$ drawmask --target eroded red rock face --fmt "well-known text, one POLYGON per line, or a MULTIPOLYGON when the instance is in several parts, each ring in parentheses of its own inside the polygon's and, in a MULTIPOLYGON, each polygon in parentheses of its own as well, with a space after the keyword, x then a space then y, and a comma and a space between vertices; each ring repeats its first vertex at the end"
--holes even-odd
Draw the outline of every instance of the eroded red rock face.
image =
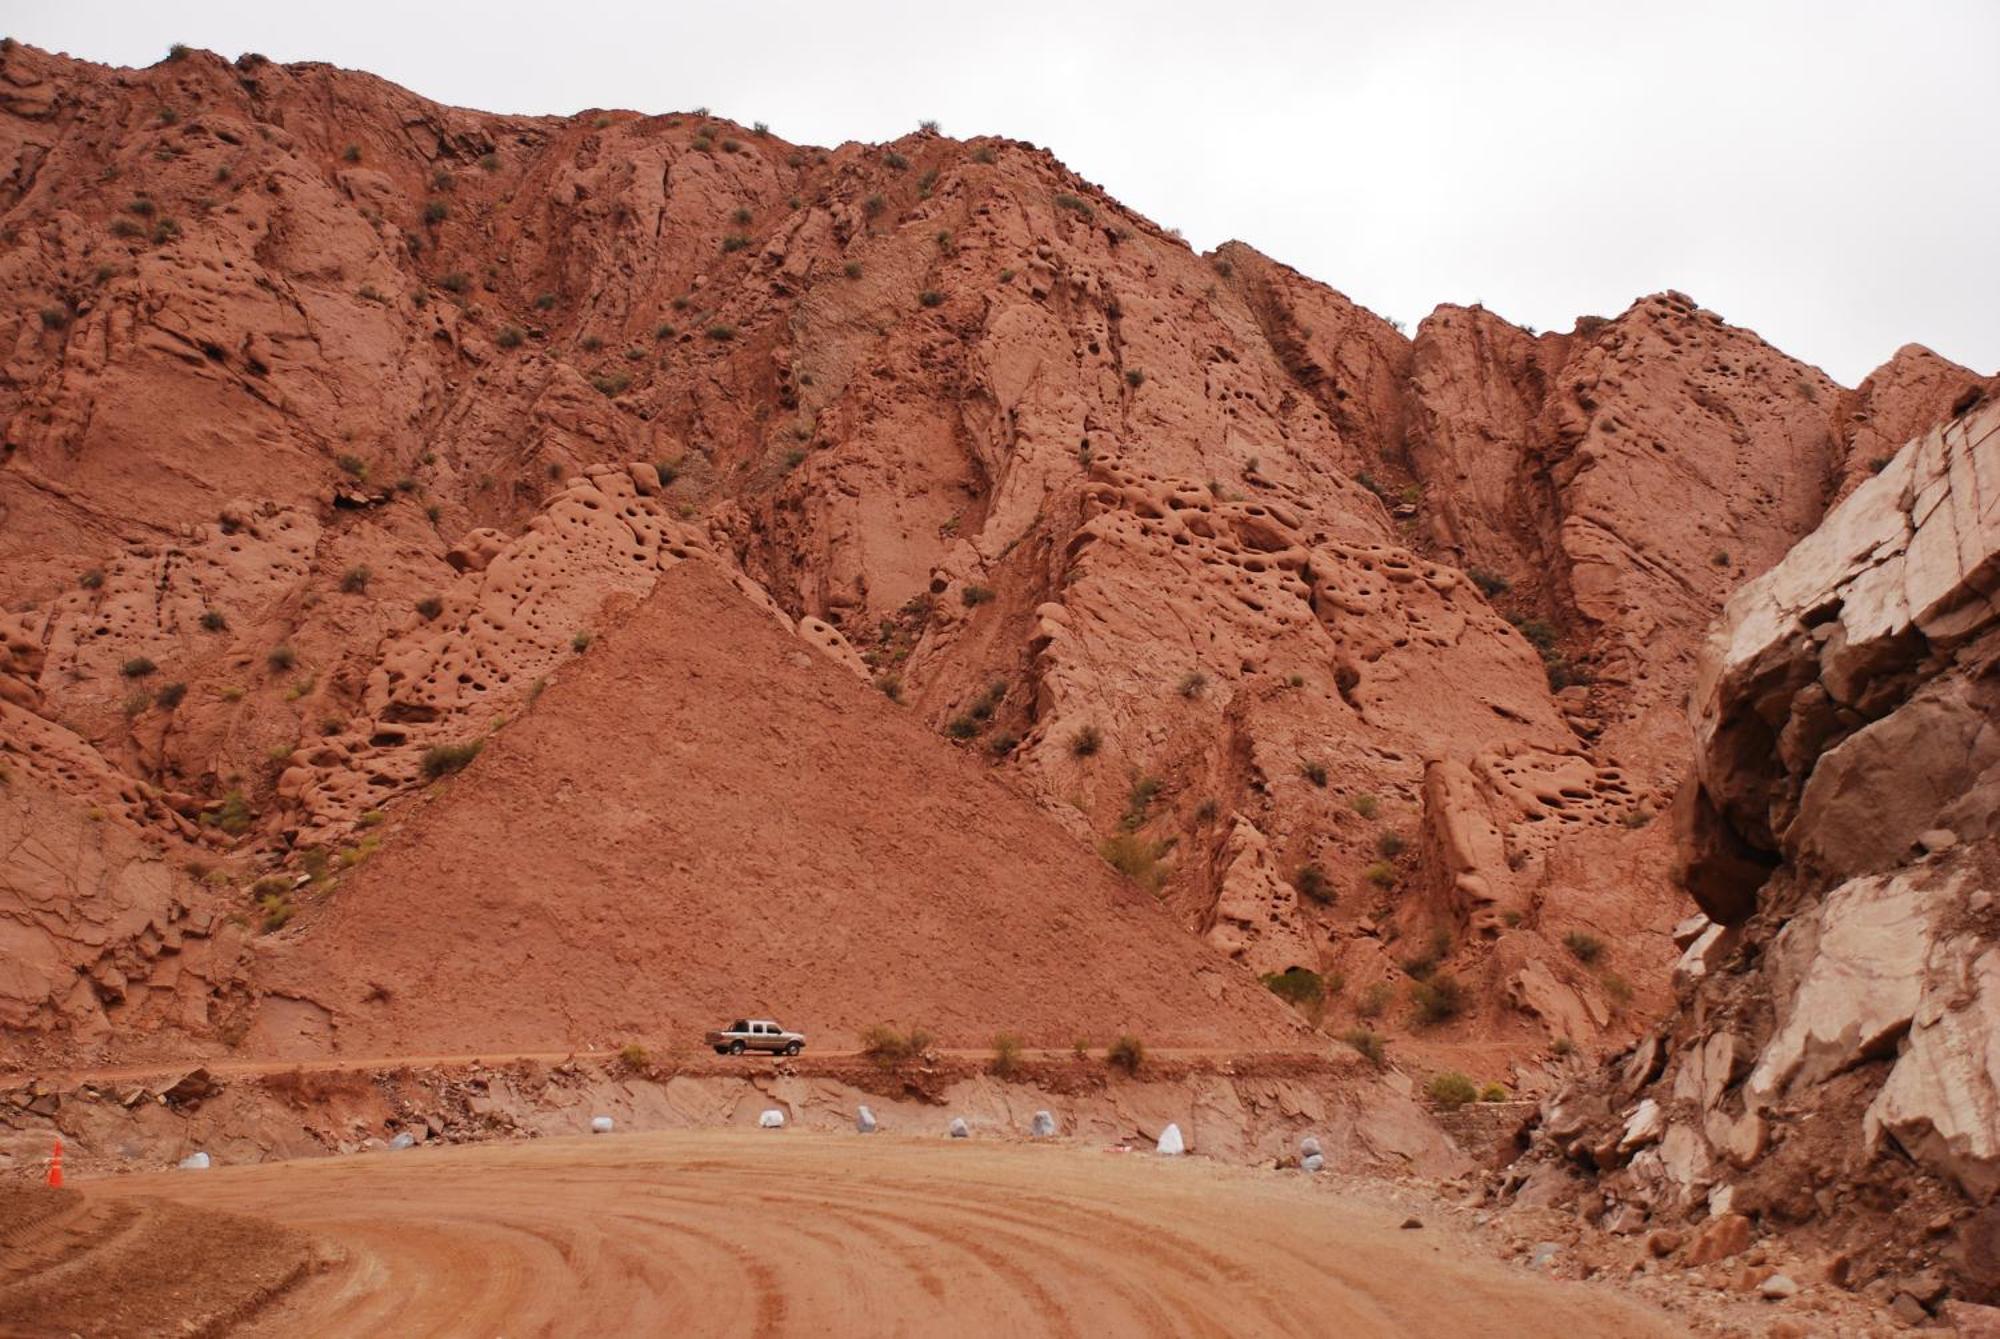
POLYGON ((1688 762, 1682 707, 1700 634, 1729 591, 1808 532, 1874 449, 1947 411, 1970 375, 1912 349, 1852 393, 1672 293, 1564 335, 1526 333, 1478 309, 1441 308, 1414 337, 1239 244, 1202 257, 1025 144, 916 134, 890 145, 813 149, 701 115, 508 118, 439 107, 362 74, 195 54, 142 71, 113 71, 14 46, 0 56, 1 414, 0 727, 13 823, 59 806, 82 836, 156 862, 161 905, 240 923, 248 944, 171 1012, 140 1014, 131 973, 81 1004, 72 984, 112 951, 57 875, 35 861, 0 865, 0 907, 27 963, 0 987, 8 1018, 72 1041, 154 1024, 172 1036, 239 1037, 256 1023, 262 949, 329 934, 356 867, 405 841, 404 808, 448 775, 453 750, 501 733, 685 563, 717 577, 774 629, 881 689, 1067 829, 1069 880, 1093 879, 1099 850, 1160 897, 1227 974, 1304 967, 1345 980, 1329 1024, 1403 1027, 1412 962, 1470 982, 1467 1014, 1437 1029, 1522 1042, 1619 1032, 1662 998, 1675 896, 1659 814, 1688 762))

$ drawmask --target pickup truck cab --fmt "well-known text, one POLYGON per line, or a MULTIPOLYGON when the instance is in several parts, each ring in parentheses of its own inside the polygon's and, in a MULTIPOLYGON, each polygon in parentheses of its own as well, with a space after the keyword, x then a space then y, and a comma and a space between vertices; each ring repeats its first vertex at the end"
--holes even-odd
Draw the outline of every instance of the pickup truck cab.
POLYGON ((749 1050, 794 1056, 802 1052, 806 1039, 803 1034, 786 1031, 778 1023, 768 1020, 735 1020, 726 1028, 706 1033, 705 1040, 718 1054, 742 1054, 749 1050))

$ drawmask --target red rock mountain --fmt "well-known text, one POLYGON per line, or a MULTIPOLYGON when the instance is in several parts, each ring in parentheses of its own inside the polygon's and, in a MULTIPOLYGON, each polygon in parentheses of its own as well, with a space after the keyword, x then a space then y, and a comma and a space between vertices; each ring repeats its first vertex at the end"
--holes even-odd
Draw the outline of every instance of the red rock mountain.
POLYGON ((62 1052, 268 1043, 338 1017, 360 1037, 442 1041, 529 949, 562 990, 492 1028, 585 1036, 789 969, 833 1026, 906 1011, 966 1032, 1057 1025, 1095 986, 1075 973, 1131 971, 1131 1025, 1249 1044, 1293 1026, 1243 983, 1296 966, 1339 980, 1326 1025, 1404 1028, 1417 976, 1465 986, 1425 1036, 1517 1046, 1628 1035, 1664 1004, 1678 898, 1661 812, 1690 765, 1684 706, 1702 633, 1733 588, 1776 561, 1905 440, 1944 416, 1976 377, 1912 347, 1851 392, 1674 292, 1543 335, 1455 306, 1403 331, 1240 244, 1203 256, 1025 143, 916 133, 888 145, 801 146, 703 113, 501 117, 439 106, 362 73, 192 52, 144 70, 111 70, 11 44, 0 56, 0 426, 0 1027, 62 1052), (767 941, 721 929, 777 888, 790 915, 848 916, 887 862, 870 950, 813 975, 767 941), (789 814, 832 841, 827 796, 865 773, 871 811, 846 853, 785 837, 789 814), (926 931, 937 868, 954 867, 958 942, 926 931), (1105 881, 1100 854, 1162 903, 1149 917, 1105 881), (443 943, 456 953, 426 1014, 419 966, 443 943), (696 671, 717 682, 714 719, 687 722, 696 671), (652 979, 614 991, 584 977, 648 970, 652 979), (1009 985, 1006 955, 1029 946, 1039 963, 1009 985), (546 881, 501 879, 509 850, 546 881), (886 698, 865 712, 836 671, 886 698))

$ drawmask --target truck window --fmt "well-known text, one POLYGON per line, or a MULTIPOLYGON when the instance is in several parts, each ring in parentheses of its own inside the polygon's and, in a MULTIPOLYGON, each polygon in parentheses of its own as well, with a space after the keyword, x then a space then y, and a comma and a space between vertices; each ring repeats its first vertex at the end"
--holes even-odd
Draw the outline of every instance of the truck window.
POLYGON ((748 1023, 744 1020, 735 1020, 730 1026, 728 1031, 735 1033, 740 1033, 748 1031, 748 1023))

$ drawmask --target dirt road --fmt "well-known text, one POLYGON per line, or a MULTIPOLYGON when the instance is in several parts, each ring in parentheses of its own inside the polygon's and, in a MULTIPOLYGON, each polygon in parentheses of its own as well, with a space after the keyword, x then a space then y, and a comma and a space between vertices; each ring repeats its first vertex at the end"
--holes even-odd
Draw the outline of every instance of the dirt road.
POLYGON ((250 1334, 501 1336, 659 1333, 694 1336, 867 1335, 1401 1335, 1444 1329, 1456 1335, 1670 1336, 1678 1327, 1605 1289, 1549 1281, 1487 1258, 1480 1247, 1434 1227, 1399 1231, 1398 1213, 1304 1177, 1067 1146, 787 1132, 719 1131, 624 1135, 411 1151, 85 1182, 88 1197, 154 1196, 276 1220, 331 1244, 338 1259, 249 1323, 250 1334))

